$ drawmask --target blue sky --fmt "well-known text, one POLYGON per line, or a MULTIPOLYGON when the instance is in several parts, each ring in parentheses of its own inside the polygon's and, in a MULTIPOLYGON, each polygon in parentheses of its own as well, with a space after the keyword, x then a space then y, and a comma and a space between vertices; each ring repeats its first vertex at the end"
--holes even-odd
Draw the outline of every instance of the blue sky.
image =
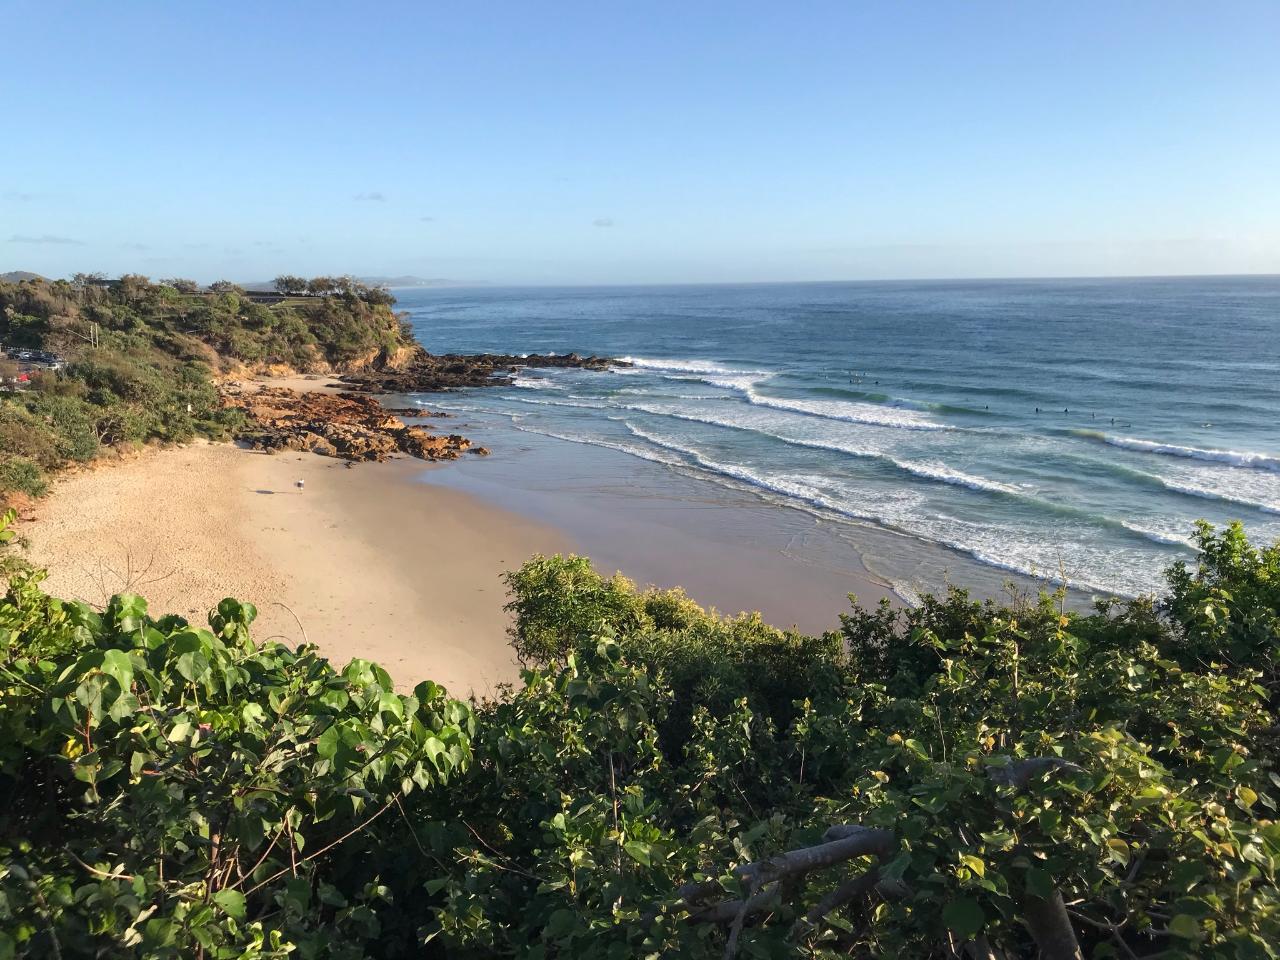
POLYGON ((1280 4, 1272 2, 636 3, 298 3, 0 0, 6 41, 0 83, 9 134, 0 157, 0 267, 62 275, 81 270, 255 280, 284 272, 418 275, 470 283, 621 283, 942 277, 1280 272, 1280 4))

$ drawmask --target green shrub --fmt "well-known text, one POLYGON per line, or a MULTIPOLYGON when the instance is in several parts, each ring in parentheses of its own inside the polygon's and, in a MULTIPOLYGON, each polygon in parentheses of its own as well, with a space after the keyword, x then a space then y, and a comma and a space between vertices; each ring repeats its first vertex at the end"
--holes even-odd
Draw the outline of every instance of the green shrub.
MULTIPOLYGON (((391 311, 391 296, 346 278, 324 278, 318 289, 328 294, 296 304, 270 307, 252 302, 232 285, 220 285, 218 292, 202 295, 128 274, 107 290, 84 281, 0 283, 0 342, 52 348, 71 360, 63 371, 34 377, 30 390, 0 398, 0 455, 33 461, 45 472, 94 458, 103 446, 152 442, 184 442, 196 436, 226 438, 242 415, 221 410, 211 372, 239 362, 285 364, 304 369, 361 358, 411 342, 411 330, 391 311)), ((189 281, 176 281, 190 291, 189 281)))
POLYGON ((643 598, 637 595, 631 582, 619 574, 607 579, 595 572, 586 557, 554 555, 550 557, 535 556, 518 570, 504 575, 513 598, 506 608, 515 617, 511 634, 513 647, 519 660, 526 664, 561 663, 583 638, 589 638, 603 628, 624 631, 633 629, 646 621, 643 598))
POLYGON ((314 651, 251 642, 252 607, 224 600, 203 631, 176 617, 151 619, 139 597, 116 597, 102 614, 43 596, 37 576, 17 576, 0 610, 0 951, 21 957, 86 956, 519 957, 1055 957, 1269 958, 1280 939, 1280 829, 1276 822, 1280 733, 1267 653, 1249 644, 1276 615, 1270 549, 1203 528, 1200 564, 1172 570, 1164 599, 1103 604, 1095 614, 1064 613, 1051 597, 1010 606, 974 603, 957 591, 910 611, 853 611, 840 633, 812 639, 701 610, 679 591, 637 594, 624 579, 599 577, 582 557, 537 557, 511 578, 516 639, 534 642, 544 663, 473 714, 428 683, 401 697, 381 669, 359 660, 339 674, 314 651), (820 846, 830 829, 862 845, 837 860, 788 871, 784 852, 820 846))
POLYGON ((382 846, 403 843, 410 830, 400 804, 415 791, 437 789, 470 764, 471 712, 431 682, 420 683, 411 696, 397 695, 385 670, 357 659, 339 673, 313 649, 250 641, 253 607, 224 599, 202 630, 177 617, 152 619, 138 596, 115 596, 103 612, 46 598, 31 580, 16 583, 0 607, 0 797, 0 952, 8 956, 282 957, 295 950, 299 956, 359 957, 378 949, 382 916, 395 914, 375 861, 382 846))
POLYGON ((0 456, 0 493, 20 493, 35 497, 43 496, 47 492, 48 484, 43 472, 38 464, 24 456, 0 456))

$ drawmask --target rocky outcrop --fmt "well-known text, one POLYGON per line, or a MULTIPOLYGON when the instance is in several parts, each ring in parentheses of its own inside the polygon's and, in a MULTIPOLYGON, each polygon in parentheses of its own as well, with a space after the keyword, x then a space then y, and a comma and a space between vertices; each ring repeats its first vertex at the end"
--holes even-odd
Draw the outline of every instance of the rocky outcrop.
POLYGON ((393 363, 350 371, 338 379, 349 388, 346 392, 298 391, 274 385, 251 391, 232 381, 220 385, 223 405, 243 411, 246 420, 236 439, 260 450, 304 450, 349 461, 381 461, 402 453, 428 461, 453 460, 465 452, 487 456, 487 448, 473 447, 469 439, 455 434, 439 435, 420 425, 408 425, 399 417, 422 418, 448 417, 446 413, 407 408, 386 408, 370 394, 381 393, 407 394, 509 384, 520 367, 600 369, 629 365, 626 361, 574 354, 521 356, 493 354, 463 355, 431 355, 418 346, 397 352, 393 363))
POLYGON ((353 390, 374 393, 410 393, 435 392, 470 387, 500 386, 509 384, 519 368, 572 368, 602 370, 617 366, 630 366, 628 362, 610 358, 592 356, 584 357, 576 353, 526 356, 491 354, 457 355, 435 355, 417 347, 411 357, 403 358, 397 368, 347 374, 339 378, 353 390))
MULTIPOLYGON (((372 396, 350 393, 300 392, 280 387, 265 387, 255 392, 223 391, 223 406, 244 411, 245 423, 236 438, 255 448, 269 451, 302 450, 352 461, 383 461, 397 454, 406 454, 428 461, 451 460, 472 448, 470 440, 457 434, 438 435, 419 425, 409 425, 386 409, 372 396)), ((488 452, 481 448, 474 448, 475 452, 488 452)))

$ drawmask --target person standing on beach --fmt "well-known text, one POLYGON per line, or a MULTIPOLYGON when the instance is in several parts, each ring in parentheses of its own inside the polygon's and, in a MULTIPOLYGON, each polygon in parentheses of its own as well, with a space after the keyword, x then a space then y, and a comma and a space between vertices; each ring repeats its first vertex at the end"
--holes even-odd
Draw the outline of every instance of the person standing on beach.
POLYGON ((299 479, 294 483, 300 494, 303 490, 304 486, 304 480, 299 479))

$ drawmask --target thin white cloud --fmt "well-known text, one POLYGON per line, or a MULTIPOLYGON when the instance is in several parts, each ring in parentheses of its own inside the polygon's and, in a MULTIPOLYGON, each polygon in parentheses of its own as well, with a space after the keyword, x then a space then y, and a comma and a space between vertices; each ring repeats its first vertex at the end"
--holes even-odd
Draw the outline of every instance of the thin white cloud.
POLYGON ((381 191, 369 191, 356 194, 353 199, 360 202, 384 202, 388 199, 381 191))
POLYGON ((602 217, 594 220, 592 224, 594 227, 601 228, 607 228, 615 226, 615 221, 609 217, 602 217))
POLYGON ((84 241, 67 237, 49 234, 34 235, 14 234, 9 239, 9 243, 69 245, 84 245, 84 241))

